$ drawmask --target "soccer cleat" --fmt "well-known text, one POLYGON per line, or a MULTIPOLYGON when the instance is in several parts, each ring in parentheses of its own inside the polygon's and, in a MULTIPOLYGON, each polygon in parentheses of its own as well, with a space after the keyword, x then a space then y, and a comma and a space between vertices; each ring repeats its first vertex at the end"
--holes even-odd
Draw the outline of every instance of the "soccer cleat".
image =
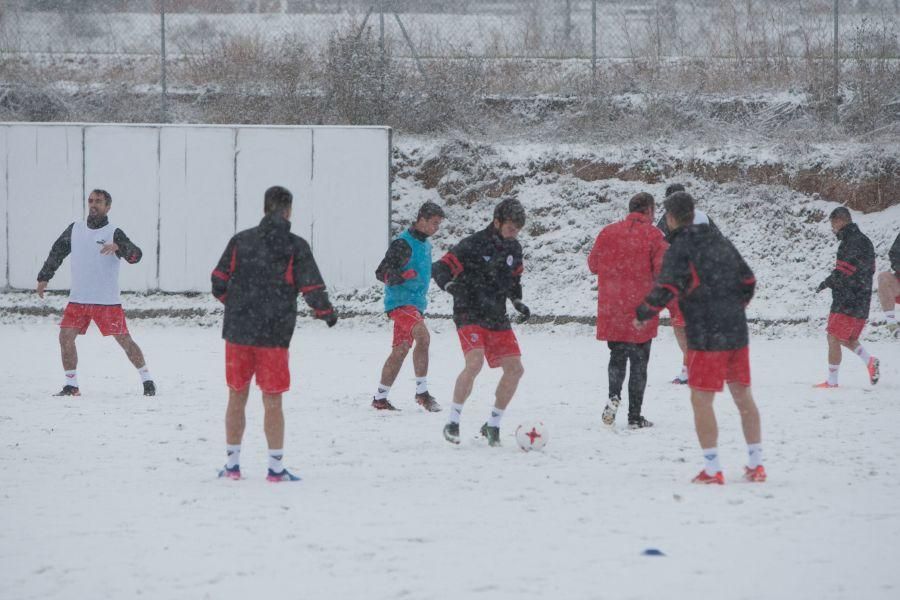
POLYGON ((485 423, 484 423, 480 431, 481 435, 488 439, 489 446, 494 447, 501 446, 499 435, 499 427, 492 427, 485 423))
POLYGON ((620 403, 620 399, 619 396, 612 396, 603 411, 601 417, 602 421, 605 425, 612 426, 615 421, 616 413, 620 403))
POLYGON ((301 478, 292 474, 284 468, 280 473, 276 473, 270 469, 268 469, 268 473, 266 479, 270 482, 293 482, 300 481, 301 478))
POLYGON ((704 469, 691 481, 695 484, 710 484, 725 485, 724 474, 720 471, 713 476, 708 475, 704 469))
POLYGON ((821 383, 813 385, 813 388, 822 389, 835 389, 839 387, 839 385, 837 384, 832 384, 826 381, 821 383))
POLYGON ((635 419, 629 418, 628 428, 633 430, 638 429, 653 427, 653 423, 642 416, 635 419))
POLYGON ((440 412, 442 409, 440 405, 431 394, 426 391, 421 394, 416 394, 416 403, 424 408, 427 412, 440 412))
POLYGON ((680 385, 684 385, 688 384, 688 379, 686 378, 682 378, 681 375, 677 375, 671 382, 673 384, 680 385))
POLYGON ((143 382, 143 396, 156 396, 156 388, 154 383, 151 379, 143 382))
POLYGON ((233 480, 241 480, 241 473, 239 465, 235 465, 234 467, 229 467, 225 466, 223 469, 218 472, 218 478, 225 478, 233 480))
POLYGON ((880 361, 875 357, 870 357, 867 367, 867 370, 869 374, 871 384, 873 385, 877 384, 880 378, 880 361))
POLYGON ((65 385, 60 392, 52 395, 57 396, 81 396, 79 388, 75 386, 69 385, 65 385))
POLYGON ((378 410, 398 411, 401 410, 395 407, 386 399, 374 399, 373 397, 372 407, 378 410))
POLYGON ((896 321, 889 321, 886 325, 889 335, 897 337, 896 336, 900 335, 900 324, 896 321))
POLYGON ((443 429, 443 435, 445 439, 449 442, 457 445, 460 444, 459 423, 446 423, 443 429))
POLYGON ((763 465, 759 465, 753 469, 745 466, 744 479, 750 482, 765 482, 767 478, 767 475, 763 465))

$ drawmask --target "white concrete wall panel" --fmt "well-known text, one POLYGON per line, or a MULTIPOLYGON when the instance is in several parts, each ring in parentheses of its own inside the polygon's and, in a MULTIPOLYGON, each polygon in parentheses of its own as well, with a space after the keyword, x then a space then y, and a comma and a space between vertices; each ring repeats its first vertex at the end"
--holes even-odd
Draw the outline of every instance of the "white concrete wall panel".
POLYGON ((236 140, 237 224, 238 231, 258 225, 263 215, 263 200, 265 190, 274 185, 280 185, 290 190, 294 196, 292 223, 292 231, 308 240, 311 230, 312 194, 311 189, 312 167, 312 130, 288 128, 238 128, 236 140))
MULTIPOLYGON (((78 126, 39 126, 30 125, 7 127, 7 200, 9 259, 9 283, 12 287, 33 289, 36 284, 36 277, 54 242, 70 223, 84 218, 85 197, 83 193, 82 132, 78 126)), ((50 282, 49 289, 68 289, 71 279, 67 258, 50 282)))
POLYGON ((99 187, 106 190, 112 195, 112 209, 109 214, 110 221, 125 232, 128 237, 143 250, 143 257, 140 263, 134 265, 122 264, 120 282, 121 290, 142 291, 158 288, 157 269, 159 215, 159 127, 131 127, 104 125, 100 126, 85 126, 85 167, 84 178, 86 191, 99 187))
POLYGON ((314 204, 311 243, 324 278, 330 289, 343 290, 371 284, 375 281, 374 272, 387 249, 389 230, 389 131, 385 129, 315 128, 313 140, 314 155, 313 190, 314 204))
POLYGON ((165 291, 210 291, 210 274, 235 229, 234 144, 235 130, 228 128, 183 128, 165 127, 160 133, 160 288, 165 291))
POLYGON ((7 252, 7 224, 6 220, 8 191, 7 188, 7 137, 9 129, 5 127, 0 127, 0 287, 5 287, 7 283, 8 257, 7 252))

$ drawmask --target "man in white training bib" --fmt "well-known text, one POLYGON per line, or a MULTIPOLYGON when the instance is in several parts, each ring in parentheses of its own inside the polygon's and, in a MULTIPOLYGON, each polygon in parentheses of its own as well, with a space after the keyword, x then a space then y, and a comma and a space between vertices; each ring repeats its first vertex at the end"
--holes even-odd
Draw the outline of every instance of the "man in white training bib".
POLYGON ((140 348, 130 336, 121 304, 118 279, 120 258, 133 265, 141 260, 142 252, 124 233, 109 222, 107 215, 111 207, 111 196, 106 190, 94 189, 88 197, 88 219, 84 222, 75 222, 69 225, 52 246, 50 253, 37 277, 37 293, 42 298, 49 282, 67 255, 71 255, 72 282, 69 298, 60 327, 59 339, 65 378, 64 386, 57 396, 81 396, 77 376, 77 352, 75 342, 77 335, 86 333, 91 321, 96 323, 103 336, 113 335, 141 376, 144 396, 155 396, 156 389, 140 348))

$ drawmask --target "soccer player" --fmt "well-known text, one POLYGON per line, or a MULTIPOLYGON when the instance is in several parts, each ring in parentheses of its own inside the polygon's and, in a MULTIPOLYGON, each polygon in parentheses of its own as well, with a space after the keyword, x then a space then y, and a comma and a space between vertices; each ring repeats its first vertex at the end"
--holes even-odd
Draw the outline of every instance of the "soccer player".
MULTIPOLYGON (((679 374, 672 379, 672 383, 684 385, 688 383, 687 351, 688 353, 684 318, 678 307, 678 299, 673 299, 667 307, 669 311, 671 323, 676 341, 682 353, 682 368, 679 374)), ((718 228, 706 213, 695 207, 693 225, 708 224, 712 230, 718 232, 718 228)), ((665 213, 656 225, 663 233, 667 242, 671 243, 671 232, 666 220, 665 213)), ((680 182, 668 185, 664 193, 667 197, 678 191, 684 192, 685 188, 680 182)))
POLYGON ((257 386, 261 389, 265 412, 264 428, 268 446, 268 481, 275 482, 300 480, 283 467, 284 429, 282 394, 290 389, 289 354, 288 349, 296 326, 297 296, 301 293, 317 317, 333 328, 338 319, 330 302, 321 276, 308 243, 291 232, 292 192, 278 185, 266 190, 264 197, 264 216, 258 226, 239 232, 230 239, 211 277, 213 295, 224 304, 223 337, 225 341, 226 382, 230 390, 225 420, 227 464, 218 476, 236 480, 241 478, 240 463, 241 444, 245 426, 245 411, 251 379, 255 373, 257 386))
POLYGON ((134 265, 142 259, 142 250, 130 240, 123 231, 111 224, 107 216, 111 208, 111 196, 106 190, 94 189, 88 196, 88 216, 85 222, 78 221, 69 225, 54 243, 37 277, 37 293, 42 299, 49 282, 65 258, 71 253, 72 282, 69 297, 60 326, 59 340, 65 378, 63 389, 55 396, 80 396, 77 368, 78 357, 75 340, 79 334, 84 335, 93 319, 103 336, 113 336, 137 370, 141 379, 145 396, 155 396, 156 389, 142 352, 130 335, 121 303, 119 285, 120 259, 134 265))
POLYGON ((628 425, 631 430, 653 426, 641 413, 652 341, 657 336, 658 316, 654 315, 648 324, 639 328, 633 326, 635 310, 652 288, 668 246, 660 230, 653 225, 655 202, 652 194, 641 192, 629 200, 629 213, 624 220, 604 227, 599 233, 588 259, 589 270, 598 276, 598 301, 596 335, 598 340, 606 340, 610 351, 608 370, 608 403, 602 413, 602 420, 607 426, 614 424, 627 367, 630 360, 628 425))
POLYGON ((694 225, 694 200, 687 192, 676 192, 665 200, 667 222, 672 231, 672 243, 665 255, 661 272, 653 289, 636 311, 637 323, 649 321, 676 296, 685 316, 688 352, 689 383, 696 430, 705 461, 704 469, 692 480, 696 484, 725 484, 718 456, 717 442, 718 432, 713 403, 716 392, 721 392, 726 381, 739 411, 744 435, 748 448, 749 462, 743 475, 748 481, 761 482, 767 478, 762 462, 761 430, 759 413, 750 389, 749 338, 745 309, 755 292, 755 276, 733 244, 707 224, 694 225))
POLYGON ((900 303, 900 234, 898 234, 889 252, 889 257, 891 265, 891 270, 879 273, 878 278, 878 294, 882 308, 889 329, 895 336, 900 330, 895 312, 895 304, 900 303))
POLYGON ((842 358, 842 346, 849 348, 862 360, 867 369, 871 384, 877 384, 879 377, 879 360, 868 353, 858 340, 869 316, 875 266, 874 246, 868 237, 864 235, 853 221, 850 211, 844 207, 837 207, 830 215, 830 223, 833 231, 840 241, 835 266, 831 274, 817 287, 817 293, 827 288, 832 289, 832 303, 827 328, 828 352, 828 379, 813 387, 829 389, 838 387, 839 371, 842 358))
POLYGON ((502 417, 516 390, 524 371, 520 349, 506 312, 506 303, 509 298, 523 321, 530 317, 530 310, 522 301, 521 276, 523 272, 522 247, 516 239, 526 220, 525 210, 519 201, 506 198, 495 207, 492 222, 484 229, 463 239, 432 266, 432 276, 440 288, 453 296, 453 316, 464 356, 465 366, 456 381, 449 419, 443 430, 445 439, 454 444, 460 443, 459 423, 463 406, 486 359, 490 368, 501 367, 502 375, 496 389, 494 406, 489 419, 481 428, 481 434, 486 437, 490 446, 500 446, 499 428, 502 417))
POLYGON ((427 387, 430 335, 423 316, 427 306, 427 294, 431 280, 432 248, 429 237, 436 233, 444 217, 444 213, 440 206, 432 202, 425 202, 419 209, 415 223, 393 240, 376 271, 376 278, 385 284, 384 309, 394 323, 392 350, 384 364, 379 384, 371 405, 378 410, 398 410, 388 399, 389 392, 411 347, 413 347, 413 363, 416 380, 415 402, 430 412, 439 412, 441 407, 429 392, 427 387))

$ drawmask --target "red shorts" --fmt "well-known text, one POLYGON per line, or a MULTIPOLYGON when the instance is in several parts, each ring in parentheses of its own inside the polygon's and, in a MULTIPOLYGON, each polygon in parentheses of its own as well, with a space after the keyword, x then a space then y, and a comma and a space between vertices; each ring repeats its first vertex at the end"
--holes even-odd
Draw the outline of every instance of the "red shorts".
POLYGON ((494 368, 498 367, 502 359, 514 356, 522 356, 515 334, 511 329, 505 330, 491 330, 475 325, 468 325, 458 329, 458 335, 464 355, 472 350, 479 349, 484 350, 489 367, 494 368))
POLYGON ((851 342, 857 340, 860 336, 866 323, 866 319, 855 318, 847 315, 836 313, 830 313, 826 332, 843 342, 851 342))
POLYGON ((684 317, 679 307, 677 298, 674 298, 667 306, 670 314, 671 326, 685 328, 685 322, 684 317))
POLYGON ((688 350, 688 362, 689 386, 695 390, 717 392, 722 391, 724 382, 737 383, 747 386, 751 384, 749 357, 749 347, 746 346, 737 350, 717 351, 700 351, 688 350))
POLYGON ((394 321, 392 348, 404 344, 411 346, 413 342, 412 329, 419 323, 424 321, 423 317, 416 307, 409 305, 405 305, 397 308, 387 314, 394 321))
POLYGON ((96 323, 103 336, 116 335, 125 335, 129 333, 126 323, 125 314, 121 305, 104 305, 90 304, 68 303, 65 309, 60 327, 78 329, 81 335, 85 334, 92 320, 96 323))
POLYGON ((289 353, 287 348, 274 347, 260 347, 234 344, 226 341, 226 380, 228 387, 236 391, 243 391, 249 386, 251 379, 255 373, 258 387, 266 394, 278 394, 288 391, 290 387, 289 353))

